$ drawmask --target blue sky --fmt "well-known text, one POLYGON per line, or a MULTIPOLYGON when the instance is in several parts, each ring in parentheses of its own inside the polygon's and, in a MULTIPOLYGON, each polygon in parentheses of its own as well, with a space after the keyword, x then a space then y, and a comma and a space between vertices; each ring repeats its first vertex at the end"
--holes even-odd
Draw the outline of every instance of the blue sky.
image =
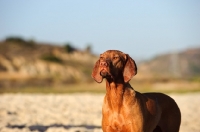
POLYGON ((134 0, 108 0, 60 0, 0 0, 0 39, 2 40, 9 36, 20 36, 26 39, 33 39, 40 42, 49 42, 61 45, 68 42, 78 48, 83 49, 89 44, 91 44, 93 52, 98 54, 110 49, 117 49, 129 54, 134 57, 141 58, 149 58, 161 53, 174 52, 182 50, 191 47, 200 46, 200 0, 142 0, 138 1, 134 0))

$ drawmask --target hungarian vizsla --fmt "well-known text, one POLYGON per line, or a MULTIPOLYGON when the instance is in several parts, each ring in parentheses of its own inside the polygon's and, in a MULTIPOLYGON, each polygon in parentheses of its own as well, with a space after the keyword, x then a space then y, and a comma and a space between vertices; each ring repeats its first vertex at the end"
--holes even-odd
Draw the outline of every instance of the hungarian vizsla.
POLYGON ((104 98, 102 113, 102 128, 104 132, 178 132, 180 127, 181 119, 181 114, 179 109, 175 101, 170 97, 164 94, 160 93, 146 93, 142 94, 134 90, 129 83, 130 79, 137 73, 137 68, 135 62, 129 55, 117 50, 109 50, 101 54, 99 59, 96 63, 92 72, 92 76, 96 82, 101 83, 104 77, 106 80, 106 94, 104 98))

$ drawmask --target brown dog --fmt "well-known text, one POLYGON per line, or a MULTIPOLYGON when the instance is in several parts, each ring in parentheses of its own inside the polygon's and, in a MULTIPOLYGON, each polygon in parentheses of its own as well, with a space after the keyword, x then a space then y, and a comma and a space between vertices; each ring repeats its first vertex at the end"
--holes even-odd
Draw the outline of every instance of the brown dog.
POLYGON ((109 50, 100 55, 100 59, 96 63, 92 72, 92 76, 96 82, 101 83, 104 77, 106 80, 106 94, 104 100, 102 112, 103 116, 102 123, 102 128, 104 132, 178 132, 179 130, 181 119, 181 114, 179 109, 177 105, 173 99, 166 95, 161 93, 146 93, 142 94, 134 90, 129 83, 130 79, 137 73, 137 68, 135 63, 133 59, 126 54, 120 51, 114 50, 109 50))

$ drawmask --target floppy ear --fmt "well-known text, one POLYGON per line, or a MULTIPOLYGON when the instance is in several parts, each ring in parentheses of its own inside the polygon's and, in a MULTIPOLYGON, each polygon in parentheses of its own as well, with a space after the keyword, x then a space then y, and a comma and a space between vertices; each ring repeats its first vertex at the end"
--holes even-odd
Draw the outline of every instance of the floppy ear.
POLYGON ((126 82, 130 81, 133 76, 137 74, 137 67, 135 62, 127 53, 126 56, 126 63, 124 67, 123 75, 124 79, 124 82, 126 82))
POLYGON ((100 74, 99 67, 100 61, 99 60, 96 62, 91 75, 94 80, 99 83, 101 83, 103 79, 101 75, 100 74))

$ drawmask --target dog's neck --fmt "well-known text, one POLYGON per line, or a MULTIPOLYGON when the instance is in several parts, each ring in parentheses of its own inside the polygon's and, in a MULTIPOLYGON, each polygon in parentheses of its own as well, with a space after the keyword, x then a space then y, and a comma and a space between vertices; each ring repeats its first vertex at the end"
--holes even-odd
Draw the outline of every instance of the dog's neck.
POLYGON ((110 108, 114 110, 119 113, 120 111, 120 107, 121 109, 126 95, 123 94, 131 93, 130 92, 130 91, 134 92, 134 91, 129 83, 112 82, 110 82, 106 80, 106 90, 107 102, 110 108))

